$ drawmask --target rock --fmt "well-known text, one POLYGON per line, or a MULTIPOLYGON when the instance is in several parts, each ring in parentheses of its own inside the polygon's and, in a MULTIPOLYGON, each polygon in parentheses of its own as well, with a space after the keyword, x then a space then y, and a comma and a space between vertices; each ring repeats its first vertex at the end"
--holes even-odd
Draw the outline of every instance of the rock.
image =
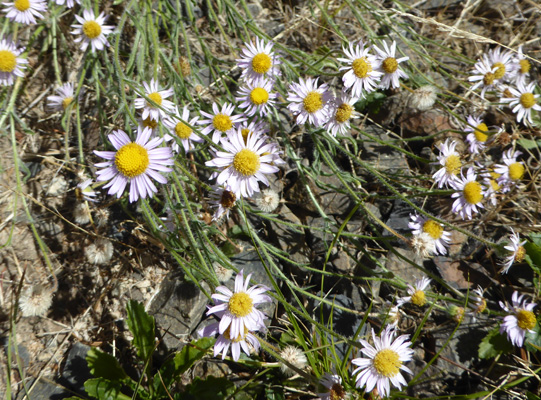
POLYGON ((449 131, 453 129, 450 121, 448 115, 441 110, 437 109, 432 109, 425 111, 411 110, 411 112, 405 113, 400 117, 399 122, 401 129, 408 134, 404 135, 406 137, 410 137, 426 135, 432 135, 444 131, 449 131))
POLYGON ((70 393, 61 386, 57 384, 42 377, 36 383, 36 379, 34 378, 29 379, 25 384, 28 389, 28 393, 23 389, 17 393, 16 400, 31 399, 50 400, 63 399, 69 397, 70 393))
POLYGON ((67 354, 65 366, 60 379, 59 382, 77 394, 86 397, 86 392, 84 388, 84 384, 87 380, 92 378, 86 359, 86 356, 91 347, 80 343, 76 342, 67 354))

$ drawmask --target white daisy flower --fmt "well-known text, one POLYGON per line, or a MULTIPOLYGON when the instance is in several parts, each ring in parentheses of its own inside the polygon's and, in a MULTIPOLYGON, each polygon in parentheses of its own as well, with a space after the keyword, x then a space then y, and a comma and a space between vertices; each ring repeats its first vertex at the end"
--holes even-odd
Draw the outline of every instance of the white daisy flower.
POLYGON ((256 118, 249 122, 246 120, 241 122, 239 126, 245 143, 247 142, 248 137, 255 133, 263 136, 267 134, 269 130, 268 123, 264 121, 260 120, 256 118))
POLYGON ((96 50, 100 51, 110 44, 105 37, 113 32, 114 26, 104 24, 107 18, 102 11, 97 18, 92 10, 83 10, 83 18, 75 14, 75 17, 80 24, 73 24, 71 27, 75 29, 71 32, 74 35, 81 35, 74 40, 75 44, 81 42, 80 50, 85 51, 90 43, 93 54, 96 50))
POLYGON ((479 208, 485 208, 481 203, 485 195, 485 191, 482 185, 476 181, 477 176, 472 166, 467 171, 466 176, 465 177, 462 171, 461 177, 451 183, 451 186, 457 191, 451 195, 452 198, 456 198, 452 206, 452 211, 458 214, 463 219, 467 218, 472 219, 473 213, 477 213, 479 208))
POLYGON ((358 117, 358 113, 355 111, 354 106, 358 99, 350 96, 345 92, 342 92, 339 97, 330 102, 330 107, 328 113, 328 120, 324 128, 334 137, 338 134, 343 135, 350 131, 350 119, 358 117))
POLYGON ((167 118, 163 121, 164 126, 170 130, 171 135, 168 134, 164 135, 164 140, 167 141, 173 140, 172 149, 175 153, 180 153, 180 147, 176 139, 180 140, 184 149, 185 153, 194 148, 192 141, 200 143, 205 140, 197 135, 190 126, 196 126, 199 119, 197 116, 189 120, 189 110, 186 105, 183 109, 182 115, 180 115, 178 109, 175 110, 175 116, 167 118), (184 121, 189 121, 187 125, 184 121))
POLYGON ((510 239, 511 243, 503 248, 511 253, 501 262, 503 268, 501 272, 503 274, 507 273, 510 268, 515 262, 519 263, 523 261, 526 251, 524 245, 527 241, 525 240, 521 242, 520 239, 520 235, 511 228, 512 233, 509 239, 510 239))
POLYGON ((494 167, 494 172, 500 174, 500 176, 497 181, 501 188, 502 193, 508 192, 524 177, 525 171, 525 167, 523 162, 517 161, 517 157, 523 153, 519 151, 512 150, 512 148, 503 153, 503 160, 504 164, 496 164, 494 167))
POLYGON ((74 98, 74 93, 75 89, 73 83, 65 83, 60 87, 56 89, 57 95, 52 95, 47 97, 47 106, 49 110, 54 111, 63 111, 73 102, 74 98))
POLYGON ((460 171, 462 164, 459 153, 455 149, 457 142, 447 139, 444 143, 440 143, 438 147, 440 154, 437 158, 439 163, 442 167, 435 173, 432 176, 439 188, 450 185, 454 181, 458 179, 457 175, 460 171))
POLYGON ((451 234, 445 231, 443 225, 433 220, 416 213, 414 214, 410 214, 411 222, 408 223, 408 227, 412 230, 413 235, 419 235, 422 233, 428 233, 433 240, 434 238, 434 243, 436 251, 434 252, 437 254, 445 255, 450 244, 451 234))
POLYGON ((255 44, 251 43, 245 43, 245 46, 242 50, 242 58, 236 60, 239 67, 242 71, 241 77, 248 81, 252 81, 261 78, 269 78, 274 79, 280 75, 279 65, 281 64, 280 57, 273 52, 273 42, 265 43, 263 39, 256 38, 255 44))
POLYGON ((287 107, 296 117, 297 124, 303 124, 307 121, 316 127, 323 126, 326 122, 332 94, 329 92, 328 85, 324 83, 318 86, 318 79, 308 78, 304 81, 301 77, 298 83, 294 83, 290 84, 287 100, 289 103, 287 107))
POLYGON ((365 92, 368 93, 375 91, 380 81, 381 77, 384 73, 380 71, 380 62, 377 57, 369 53, 370 46, 365 48, 365 44, 362 40, 355 46, 351 43, 348 49, 344 47, 343 50, 347 58, 337 58, 341 62, 348 64, 340 68, 340 71, 344 70, 347 71, 342 78, 345 89, 351 89, 353 97, 361 98, 365 98, 365 92))
POLYGON ((472 308, 474 313, 479 314, 483 312, 486 308, 487 304, 486 300, 484 296, 482 287, 478 285, 477 288, 471 291, 469 296, 468 307, 472 308))
POLYGON ((163 184, 167 183, 167 179, 157 171, 170 173, 171 169, 166 165, 173 165, 172 152, 169 147, 157 147, 163 142, 163 138, 154 138, 149 140, 152 132, 150 128, 141 129, 139 126, 136 139, 133 143, 126 133, 119 129, 108 136, 116 151, 94 151, 95 154, 108 161, 95 164, 96 168, 104 168, 96 172, 98 181, 111 181, 102 187, 109 188, 108 194, 112 195, 116 194, 117 198, 121 197, 127 184, 130 183, 129 196, 129 201, 133 202, 141 198, 150 197, 158 191, 151 178, 163 184))
POLYGON ((318 393, 317 394, 320 400, 342 400, 346 399, 347 393, 342 385, 342 378, 333 371, 333 373, 325 372, 319 380, 320 385, 328 389, 326 392, 318 393))
POLYGON ((274 105, 277 94, 272 92, 273 88, 273 82, 270 80, 262 77, 244 83, 239 89, 237 93, 240 97, 236 97, 236 101, 241 103, 237 106, 241 109, 246 109, 244 112, 246 116, 250 117, 256 114, 260 116, 264 116, 268 114, 269 108, 274 107, 274 105))
POLYGON ((541 111, 541 106, 537 102, 537 98, 541 95, 535 94, 534 95, 536 83, 531 81, 527 86, 522 83, 517 84, 517 89, 510 87, 508 88, 511 94, 511 97, 502 97, 501 101, 508 104, 513 113, 517 114, 517 122, 521 122, 523 120, 525 125, 533 124, 532 115, 531 117, 532 110, 541 111))
POLYGON ((392 89, 400 87, 399 79, 402 78, 407 79, 408 75, 399 67, 399 64, 410 59, 407 57, 396 58, 396 41, 393 41, 390 47, 388 45, 386 41, 383 41, 384 50, 380 49, 374 45, 373 47, 377 54, 377 58, 380 63, 381 70, 384 74, 381 79, 379 87, 386 89, 390 88, 392 89))
POLYGON ((497 180, 501 175, 494 172, 487 172, 481 175, 483 178, 483 183, 485 187, 485 197, 493 206, 497 205, 498 198, 498 194, 502 188, 500 184, 499 184, 497 180))
MULTIPOLYGON (((246 355, 251 355, 252 352, 258 352, 260 348, 259 339, 246 329, 243 336, 239 335, 235 337, 231 337, 230 332, 230 327, 224 331, 224 333, 219 335, 214 345, 214 357, 217 357, 221 352, 223 361, 225 358, 231 346, 231 353, 233 361, 239 361, 241 349, 246 355)), ((219 323, 215 322, 205 327, 198 331, 199 337, 212 337, 219 332, 219 323)))
POLYGON ((211 207, 216 209, 212 219, 214 221, 219 220, 224 214, 226 219, 229 218, 229 214, 231 209, 235 206, 237 197, 233 191, 229 187, 225 187, 217 185, 212 185, 212 190, 209 195, 209 202, 211 207))
POLYGON ((66 7, 70 8, 74 7, 75 3, 80 4, 81 4, 81 0, 54 0, 56 4, 61 5, 66 5, 66 7))
POLYGON ((141 117, 143 120, 148 118, 158 121, 156 120, 167 118, 167 113, 174 113, 176 110, 174 103, 166 99, 171 96, 174 92, 172 88, 170 89, 160 91, 157 80, 151 79, 150 84, 143 82, 146 97, 148 97, 156 106, 148 101, 143 97, 135 99, 134 105, 136 109, 143 109, 141 117))
POLYGON ((388 327, 381 333, 381 337, 378 338, 372 329, 372 334, 374 345, 369 344, 366 340, 359 340, 363 347, 360 351, 368 358, 356 358, 352 360, 353 364, 359 366, 353 371, 353 375, 357 374, 356 378, 356 386, 360 388, 364 388, 365 392, 370 392, 377 387, 378 395, 382 397, 388 397, 390 393, 390 383, 394 386, 400 389, 407 384, 400 371, 413 374, 411 370, 403 364, 411 360, 414 352, 410 347, 412 344, 409 340, 409 335, 402 335, 394 340, 395 332, 393 328, 388 327))
POLYGON ((490 138, 489 134, 489 130, 487 126, 480 117, 475 117, 471 115, 467 117, 467 122, 468 126, 463 130, 467 134, 466 141, 470 144, 469 149, 472 154, 478 154, 485 149, 486 145, 490 138))
POLYGON ((519 295, 517 291, 514 291, 512 298, 512 306, 509 307, 501 301, 499 303, 503 310, 512 314, 505 316, 500 327, 500 333, 502 334, 507 333, 508 340, 515 346, 522 347, 524 343, 525 336, 527 332, 533 333, 533 329, 536 324, 536 317, 532 310, 536 307, 536 303, 528 303, 525 299, 523 300, 524 295, 519 295))
POLYGON ((259 181, 268 186, 269 183, 265 175, 277 172, 278 168, 272 164, 276 160, 275 150, 272 145, 266 143, 267 137, 259 134, 251 134, 245 143, 240 128, 221 143, 226 152, 216 151, 216 155, 214 159, 206 162, 206 166, 214 166, 222 169, 218 175, 216 181, 218 185, 228 184, 237 197, 251 197, 255 192, 259 192, 259 181))
POLYGON ((19 57, 25 50, 25 48, 17 48, 17 45, 9 39, 0 39, 0 85, 7 86, 12 85, 14 80, 14 76, 24 77, 23 69, 26 68, 27 60, 19 57))
POLYGON ((226 103, 223 104, 221 110, 219 109, 217 104, 213 102, 212 109, 212 113, 207 113, 203 111, 199 111, 202 115, 209 118, 198 121, 198 125, 207 125, 204 129, 203 128, 200 134, 207 135, 213 131, 212 141, 218 144, 230 133, 235 131, 236 125, 246 120, 246 118, 242 115, 232 116, 235 108, 234 104, 226 103))
POLYGON ((400 307, 404 304, 410 302, 416 305, 421 307, 426 304, 426 298, 425 291, 432 280, 426 277, 422 277, 421 279, 416 280, 415 285, 407 284, 407 290, 408 296, 402 297, 397 300, 397 306, 400 307))
POLYGON ((490 50, 486 56, 487 63, 493 68, 497 68, 494 74, 494 78, 502 82, 504 81, 508 82, 512 80, 516 73, 516 67, 513 61, 513 52, 506 50, 502 50, 501 46, 494 49, 490 50))
POLYGON ((82 182, 77 185, 77 191, 79 195, 76 197, 80 197, 83 200, 94 202, 96 202, 97 192, 93 190, 92 186, 91 186, 93 183, 92 179, 86 179, 86 180, 82 182))
POLYGON ((152 130, 152 134, 151 137, 153 137, 157 135, 159 131, 159 121, 157 120, 151 119, 150 115, 144 119, 140 116, 138 119, 138 126, 142 127, 141 128, 141 129, 148 128, 152 130))
POLYGON ((491 90, 496 90, 497 86, 500 82, 495 76, 495 74, 499 67, 492 67, 488 60, 485 57, 477 62, 474 66, 475 70, 473 71, 473 75, 468 78, 468 81, 475 82, 471 89, 471 90, 475 90, 482 87, 481 96, 483 99, 486 91, 491 90))
POLYGON ((256 285, 248 288, 250 278, 252 274, 248 275, 245 282, 243 276, 243 269, 237 275, 235 280, 234 293, 225 286, 218 286, 216 289, 217 292, 211 296, 218 304, 208 309, 207 315, 216 314, 220 319, 218 332, 223 335, 229 328, 229 336, 234 338, 245 337, 249 331, 265 330, 264 321, 266 317, 263 313, 256 308, 257 305, 271 301, 271 298, 265 293, 271 289, 263 285, 256 285))
POLYGON ((515 76, 515 83, 518 87, 519 84, 526 85, 527 80, 529 79, 529 75, 531 68, 531 62, 524 56, 523 49, 522 45, 518 47, 518 52, 514 59, 516 73, 515 76))
POLYGON ((36 24, 36 17, 42 20, 43 16, 42 12, 47 11, 47 5, 45 0, 15 0, 12 2, 1 3, 7 7, 3 11, 7 13, 5 17, 19 23, 30 25, 28 24, 36 24))

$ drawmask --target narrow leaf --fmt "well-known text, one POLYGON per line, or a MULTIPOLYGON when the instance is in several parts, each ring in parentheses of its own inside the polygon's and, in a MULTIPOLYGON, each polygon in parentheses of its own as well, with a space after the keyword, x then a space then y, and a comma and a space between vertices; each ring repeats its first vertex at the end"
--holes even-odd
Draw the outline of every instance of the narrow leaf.
POLYGON ((146 313, 142 304, 133 300, 130 300, 127 306, 127 320, 128 326, 134 338, 133 340, 133 344, 138 351, 138 356, 145 362, 150 358, 155 346, 155 325, 154 318, 146 313))

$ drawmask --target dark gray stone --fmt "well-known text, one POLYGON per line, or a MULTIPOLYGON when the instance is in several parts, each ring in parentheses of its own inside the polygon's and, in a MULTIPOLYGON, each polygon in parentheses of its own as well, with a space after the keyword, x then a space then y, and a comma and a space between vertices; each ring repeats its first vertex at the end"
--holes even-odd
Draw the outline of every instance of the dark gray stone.
POLYGON ((16 400, 30 399, 49 400, 57 400, 64 399, 71 396, 72 394, 68 392, 65 388, 55 383, 44 378, 40 378, 36 383, 36 378, 32 378, 26 381, 25 385, 28 391, 27 393, 23 387, 17 394, 16 400))
POLYGON ((65 366, 60 379, 59 382, 71 390, 79 395, 86 396, 86 393, 84 388, 84 384, 87 380, 92 378, 86 359, 86 356, 91 347, 80 343, 75 343, 70 350, 67 355, 65 366))

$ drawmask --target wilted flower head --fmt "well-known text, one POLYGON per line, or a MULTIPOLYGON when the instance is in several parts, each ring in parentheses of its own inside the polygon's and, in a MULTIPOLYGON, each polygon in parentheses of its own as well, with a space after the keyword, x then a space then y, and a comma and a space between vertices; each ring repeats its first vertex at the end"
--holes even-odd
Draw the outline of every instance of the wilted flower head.
POLYGON ((19 306, 24 317, 39 316, 43 316, 49 309, 52 303, 53 295, 53 291, 51 287, 41 284, 36 284, 27 287, 22 292, 19 299, 19 306))
POLYGON ((307 367, 307 359, 304 353, 300 348, 291 345, 287 345, 280 353, 280 357, 284 362, 280 361, 280 368, 284 374, 290 376, 294 375, 297 372, 291 368, 288 364, 292 365, 298 369, 303 370, 307 367))

